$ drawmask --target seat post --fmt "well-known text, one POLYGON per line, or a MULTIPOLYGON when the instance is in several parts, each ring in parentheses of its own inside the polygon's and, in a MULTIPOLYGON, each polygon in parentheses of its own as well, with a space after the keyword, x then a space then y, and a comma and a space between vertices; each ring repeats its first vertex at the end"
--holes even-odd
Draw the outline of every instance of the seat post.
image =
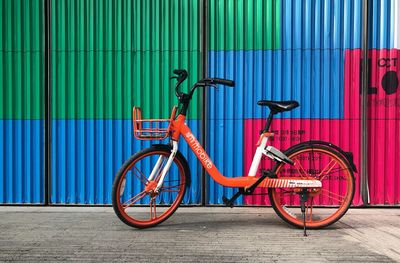
POLYGON ((273 118, 274 112, 271 110, 268 117, 265 127, 261 132, 261 134, 264 133, 269 132, 269 129, 273 118))

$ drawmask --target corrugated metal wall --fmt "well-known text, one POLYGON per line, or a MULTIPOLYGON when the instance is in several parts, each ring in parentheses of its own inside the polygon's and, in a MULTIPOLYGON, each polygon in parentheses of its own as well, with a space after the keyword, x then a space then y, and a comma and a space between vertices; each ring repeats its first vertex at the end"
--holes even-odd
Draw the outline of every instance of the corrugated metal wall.
MULTIPOLYGON (((263 49, 268 50, 279 48, 281 31, 280 25, 281 13, 281 1, 232 1, 210 0, 209 5, 209 37, 208 72, 209 77, 221 77, 235 80, 236 84, 235 88, 221 87, 217 90, 209 89, 206 107, 207 113, 207 145, 206 149, 222 174, 229 177, 244 176, 243 160, 245 155, 244 148, 244 116, 252 114, 247 110, 253 98, 249 93, 253 88, 253 84, 263 78, 261 75, 257 76, 253 71, 252 64, 255 60, 260 63, 262 59, 263 49)), ((216 184, 212 178, 207 177, 207 203, 212 204, 222 204, 222 196, 231 197, 236 189, 226 188, 216 184)), ((236 204, 243 204, 243 199, 239 198, 236 204)))
MULTIPOLYGON (((184 89, 200 78, 201 64, 200 1, 168 0, 158 1, 75 1, 52 1, 51 24, 52 150, 51 202, 57 204, 109 204, 112 180, 122 162, 135 152, 150 145, 132 139, 130 114, 132 105, 141 105, 145 117, 167 117, 176 100, 173 94, 173 83, 167 79, 174 68, 188 68, 190 76, 184 89)), ((294 0, 208 0, 208 76, 233 78, 237 84, 235 88, 223 87, 208 91, 206 105, 206 128, 207 150, 222 173, 228 176, 241 176, 247 174, 260 128, 269 112, 255 104, 260 99, 299 99, 301 107, 276 119, 272 127, 276 134, 272 144, 281 149, 310 138, 330 141, 354 153, 357 167, 360 160, 360 62, 362 58, 361 45, 361 0, 294 0)), ((0 157, 0 203, 44 203, 44 198, 44 0, 2 0, 0 4, 0 157)), ((400 161, 399 148, 400 17, 400 2, 395 0, 369 0, 369 70, 370 74, 368 104, 368 169, 371 204, 400 204, 400 180, 397 172, 400 161)), ((185 203, 200 203, 200 165, 185 144, 179 147, 188 158, 192 169, 192 186, 185 198, 185 203)), ((207 176, 207 204, 222 204, 222 195, 231 196, 234 191, 220 186, 207 176)), ((199 91, 191 106, 188 123, 198 138, 201 132, 201 96, 199 91)), ((252 197, 238 200, 237 204, 269 204, 264 197, 252 197)), ((354 205, 362 204, 357 190, 354 205)))
POLYGON ((377 0, 375 1, 370 1, 370 7, 369 44, 370 48, 368 61, 370 73, 368 101, 368 132, 369 136, 368 147, 368 161, 370 199, 371 204, 400 204, 400 181, 399 177, 400 149, 400 63, 400 20, 399 16, 400 12, 400 2, 396 0, 388 1, 377 0))
MULTIPOLYGON (((131 112, 134 105, 141 106, 145 118, 168 118, 172 107, 178 102, 173 92, 174 84, 169 78, 174 68, 188 68, 190 76, 184 86, 184 90, 200 78, 199 1, 127 1, 54 1, 52 7, 52 129, 52 185, 51 202, 65 204, 106 204, 111 203, 110 195, 114 176, 123 162, 131 155, 150 144, 137 141, 132 138, 131 112)), ((181 149, 188 157, 192 172, 192 186, 185 198, 184 203, 199 203, 201 199, 200 180, 201 173, 199 164, 188 150, 187 146, 182 145, 181 149)), ((200 137, 200 93, 197 93, 191 104, 188 123, 196 135, 200 137)))
POLYGON ((43 64, 44 54, 43 31, 43 0, 17 0, 15 1, 0 1, 0 140, 0 203, 44 203, 44 180, 43 165, 44 161, 43 128, 43 106, 44 68, 43 64))
MULTIPOLYGON (((359 164, 360 129, 359 124, 360 119, 358 107, 359 96, 349 97, 345 89, 345 50, 361 48, 361 1, 244 1, 210 0, 210 29, 209 76, 230 78, 236 80, 236 86, 233 90, 228 87, 209 92, 207 127, 208 149, 217 166, 222 166, 221 172, 229 176, 246 175, 250 166, 260 128, 264 123, 269 111, 256 105, 259 99, 284 100, 294 99, 299 101, 301 106, 297 109, 280 115, 271 126, 277 135, 272 144, 279 148, 284 149, 301 141, 312 139, 318 139, 330 141, 354 153, 357 167, 359 164), (223 146, 225 155, 221 154, 223 146)), ((209 203, 221 203, 222 196, 231 194, 228 190, 215 185, 214 181, 209 181, 210 188, 209 203)), ((244 204, 267 204, 265 197, 256 196, 245 198, 244 204)), ((353 204, 361 204, 358 190, 353 204)), ((349 74, 346 79, 360 78, 349 74)))

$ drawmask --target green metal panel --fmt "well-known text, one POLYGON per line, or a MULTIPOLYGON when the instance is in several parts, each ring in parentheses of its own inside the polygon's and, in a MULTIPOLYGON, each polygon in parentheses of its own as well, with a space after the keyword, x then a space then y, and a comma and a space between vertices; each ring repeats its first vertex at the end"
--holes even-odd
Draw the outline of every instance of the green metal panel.
POLYGON ((209 41, 209 50, 259 50, 276 49, 280 47, 280 11, 281 5, 280 0, 210 0, 209 13, 210 24, 209 31, 210 40, 209 41))
POLYGON ((43 73, 44 46, 43 41, 43 1, 39 0, 2 0, 0 3, 0 101, 0 119, 43 119, 43 88, 44 84, 43 73))
MULTIPOLYGON (((184 91, 200 78, 199 16, 200 1, 139 1, 68 1, 54 1, 52 7, 52 115, 54 119, 130 119, 133 105, 141 105, 144 117, 168 117, 172 107, 177 101, 174 95, 174 83, 168 79, 175 68, 187 68, 190 76, 183 86, 184 91)), ((200 118, 200 93, 197 93, 191 104, 189 118, 200 118)))

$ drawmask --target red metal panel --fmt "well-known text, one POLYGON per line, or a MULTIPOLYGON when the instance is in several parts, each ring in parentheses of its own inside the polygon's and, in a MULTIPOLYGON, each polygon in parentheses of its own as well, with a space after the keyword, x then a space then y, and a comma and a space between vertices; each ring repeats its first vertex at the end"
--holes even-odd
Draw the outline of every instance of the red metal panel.
MULTIPOLYGON (((319 119, 275 119, 271 125, 271 129, 276 135, 271 139, 270 144, 279 149, 283 150, 287 149, 291 146, 303 141, 314 139, 326 141, 338 145, 345 150, 353 152, 356 166, 359 167, 360 159, 359 141, 360 125, 359 120, 319 119)), ((244 125, 244 134, 245 138, 244 157, 245 155, 244 166, 246 174, 250 167, 255 150, 259 132, 265 124, 265 119, 256 119, 254 120, 245 120, 244 125)), ((267 196, 259 195, 245 197, 245 204, 269 205, 269 201, 267 196)), ((261 162, 261 167, 265 169, 273 168, 274 162, 267 158, 261 162)), ((361 205, 362 203, 359 192, 359 188, 357 186, 353 203, 353 205, 361 205)), ((359 185, 359 174, 355 173, 356 185, 359 185)), ((267 190, 258 190, 258 193, 267 193, 267 190)), ((330 187, 338 187, 335 185, 330 185, 330 187)))
POLYGON ((382 49, 380 50, 370 50, 369 55, 370 75, 371 77, 369 85, 370 93, 368 96, 368 131, 369 135, 368 148, 368 160, 370 200, 371 204, 389 204, 391 205, 400 203, 400 182, 399 178, 400 148, 399 124, 400 116, 400 91, 399 87, 400 71, 400 50, 392 49, 382 49))
MULTIPOLYGON (((400 111, 400 86, 399 82, 400 78, 400 50, 392 49, 387 49, 375 50, 370 50, 368 59, 370 80, 369 79, 368 104, 368 176, 370 199, 370 204, 377 205, 387 204, 392 205, 400 203, 400 182, 398 173, 400 160, 400 155, 399 151, 400 145, 399 129, 400 111)), ((358 100, 352 99, 360 96, 359 88, 360 86, 359 82, 361 54, 361 50, 347 50, 345 60, 345 104, 353 108, 353 112, 349 111, 345 111, 345 118, 350 118, 358 115, 357 110, 359 109, 358 100)))

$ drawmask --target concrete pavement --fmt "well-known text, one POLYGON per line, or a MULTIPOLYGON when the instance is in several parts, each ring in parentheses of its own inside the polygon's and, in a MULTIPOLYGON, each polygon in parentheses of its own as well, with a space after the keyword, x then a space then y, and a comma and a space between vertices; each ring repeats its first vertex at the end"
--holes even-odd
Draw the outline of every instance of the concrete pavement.
POLYGON ((17 261, 41 262, 46 261, 62 262, 68 261, 117 262, 121 261, 128 262, 340 262, 400 262, 400 209, 350 209, 348 213, 341 221, 326 229, 309 231, 309 237, 303 237, 301 230, 290 227, 274 214, 272 208, 262 208, 182 207, 167 221, 155 228, 143 230, 133 229, 120 222, 110 207, 0 207, 0 262, 17 261))

